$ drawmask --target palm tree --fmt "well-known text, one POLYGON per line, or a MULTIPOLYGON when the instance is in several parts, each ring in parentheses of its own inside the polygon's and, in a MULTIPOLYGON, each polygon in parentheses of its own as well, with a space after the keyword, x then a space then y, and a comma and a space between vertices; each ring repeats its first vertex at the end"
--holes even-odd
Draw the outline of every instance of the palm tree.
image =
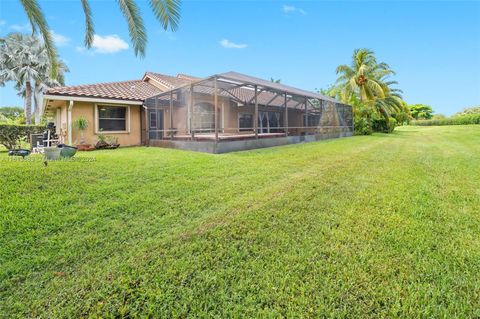
POLYGON ((63 73, 68 70, 63 62, 56 58, 57 78, 50 78, 52 66, 48 57, 48 49, 44 46, 36 36, 28 36, 18 33, 13 33, 4 38, 0 39, 0 85, 3 86, 7 81, 11 81, 15 82, 15 88, 20 92, 19 94, 25 99, 25 116, 27 124, 31 124, 32 100, 33 95, 35 98, 35 105, 36 123, 38 123, 40 117, 39 96, 46 86, 58 85, 63 82, 63 73))
MULTIPOLYGON (((51 70, 51 77, 56 79, 57 65, 56 61, 57 57, 55 48, 48 24, 40 7, 37 0, 18 0, 20 1, 29 20, 32 28, 32 34, 36 33, 38 29, 44 41, 47 52, 51 65, 54 66, 51 70)), ((131 40, 134 49, 135 55, 142 57, 145 55, 145 50, 147 42, 147 38, 144 24, 138 6, 134 0, 116 0, 127 22, 131 40)), ((180 16, 180 10, 181 0, 149 0, 150 6, 154 14, 165 30, 170 30, 175 31, 178 27, 180 16)), ((88 0, 81 0, 81 2, 85 17, 85 47, 91 48, 94 37, 94 26, 90 4, 88 0)))
POLYGON ((2 86, 8 81, 15 81, 17 90, 20 86, 24 85, 25 89, 25 116, 27 124, 31 124, 31 108, 32 86, 32 79, 37 76, 36 63, 31 57, 29 53, 30 49, 34 46, 35 42, 33 37, 25 36, 19 33, 14 33, 5 38, 0 40, 1 45, 0 50, 0 83, 2 86))
POLYGON ((341 65, 337 67, 336 72, 339 76, 337 79, 337 85, 339 85, 342 90, 342 98, 346 100, 350 99, 353 94, 357 95, 363 103, 378 97, 384 98, 385 94, 384 89, 386 85, 382 82, 382 78, 394 73, 386 63, 377 63, 375 56, 373 51, 366 49, 356 49, 353 54, 351 66, 345 65, 341 65))
POLYGON ((40 123, 41 117, 41 97, 46 89, 57 86, 61 86, 65 85, 64 73, 69 71, 69 70, 65 63, 57 58, 57 78, 50 78, 50 70, 51 66, 48 60, 43 59, 42 61, 43 63, 39 65, 40 67, 40 71, 35 79, 34 84, 33 98, 34 106, 34 112, 35 124, 40 123))
POLYGON ((336 71, 339 76, 336 82, 336 88, 342 101, 348 103, 352 103, 352 101, 359 102, 364 104, 388 119, 391 113, 397 112, 402 109, 402 103, 401 90, 391 87, 398 82, 389 80, 390 76, 396 73, 385 63, 378 63, 373 51, 366 49, 358 49, 354 51, 351 65, 342 65, 338 66, 336 71))

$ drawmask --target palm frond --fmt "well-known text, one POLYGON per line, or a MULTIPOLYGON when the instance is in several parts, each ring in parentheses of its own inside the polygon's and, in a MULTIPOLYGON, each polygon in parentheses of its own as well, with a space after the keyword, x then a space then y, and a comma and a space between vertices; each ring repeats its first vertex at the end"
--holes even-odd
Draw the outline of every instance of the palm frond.
POLYGON ((44 41, 44 45, 48 55, 50 62, 52 65, 51 71, 51 75, 54 79, 57 75, 57 55, 56 50, 48 25, 46 21, 43 13, 37 1, 35 0, 20 0, 21 3, 28 17, 34 31, 38 27, 44 41))
POLYGON ((367 82, 367 86, 372 93, 373 97, 384 98, 386 94, 385 89, 381 84, 374 80, 371 80, 367 82))
POLYGON ((337 74, 342 73, 349 73, 353 72, 353 69, 350 67, 346 65, 340 65, 336 68, 336 72, 337 74))
POLYGON ((170 27, 170 31, 175 31, 178 29, 178 25, 180 18, 180 8, 181 0, 150 0, 150 4, 151 8, 155 15, 162 25, 162 26, 166 31, 170 27))
POLYGON ((118 0, 119 6, 128 24, 129 32, 135 55, 142 57, 146 56, 145 55, 145 50, 147 42, 147 37, 143 20, 140 14, 140 10, 134 0, 118 0))
POLYGON ((93 42, 94 34, 94 26, 93 22, 91 9, 88 0, 81 0, 82 5, 85 17, 85 34, 84 43, 87 48, 91 48, 93 42))

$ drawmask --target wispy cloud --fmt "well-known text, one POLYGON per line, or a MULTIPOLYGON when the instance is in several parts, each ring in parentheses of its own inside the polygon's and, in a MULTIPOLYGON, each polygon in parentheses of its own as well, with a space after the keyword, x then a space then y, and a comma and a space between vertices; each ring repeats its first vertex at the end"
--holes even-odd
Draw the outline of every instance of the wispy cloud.
POLYGON ((282 9, 284 13, 288 14, 291 13, 298 13, 304 15, 308 14, 307 13, 306 11, 300 8, 290 5, 283 5, 282 9))
POLYGON ((113 54, 118 52, 124 50, 128 49, 129 47, 128 43, 126 42, 117 35, 116 34, 103 36, 95 34, 93 40, 92 44, 93 52, 89 52, 86 48, 78 46, 76 47, 76 51, 82 53, 88 53, 113 54))
POLYGON ((63 35, 57 33, 53 30, 50 31, 53 40, 57 46, 65 46, 69 44, 70 40, 69 38, 63 35))
POLYGON ((6 21, 5 20, 1 20, 0 18, 0 26, 2 26, 6 24, 6 21))
POLYGON ((9 28, 15 31, 20 32, 27 31, 31 31, 31 25, 28 23, 27 23, 23 25, 15 24, 10 25, 9 28))
POLYGON ((230 49, 243 49, 249 46, 246 44, 238 44, 226 39, 224 39, 219 42, 222 47, 230 49))

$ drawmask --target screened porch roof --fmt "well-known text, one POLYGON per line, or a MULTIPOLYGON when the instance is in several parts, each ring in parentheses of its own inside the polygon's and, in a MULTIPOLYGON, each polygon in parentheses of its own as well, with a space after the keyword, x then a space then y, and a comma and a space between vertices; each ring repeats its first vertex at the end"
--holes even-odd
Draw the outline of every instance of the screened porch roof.
POLYGON ((190 86, 194 86, 194 92, 199 93, 213 95, 215 90, 215 79, 217 82, 217 87, 219 90, 219 95, 231 98, 239 102, 246 103, 253 103, 255 96, 255 86, 257 89, 257 100, 259 105, 284 106, 284 101, 283 96, 286 94, 288 98, 287 104, 289 108, 298 106, 299 100, 310 99, 315 99, 337 103, 341 103, 332 98, 316 93, 289 86, 250 76, 235 72, 219 73, 193 82, 159 94, 148 99, 146 104, 149 105, 148 100, 153 100, 168 101, 172 93, 176 91, 188 90, 190 86))
POLYGON ((319 99, 338 103, 339 102, 330 97, 319 94, 290 86, 254 77, 231 71, 232 72, 222 73, 217 75, 219 81, 233 81, 239 84, 243 83, 250 87, 256 85, 257 85, 259 89, 265 88, 290 95, 296 95, 308 98, 315 99, 319 99))

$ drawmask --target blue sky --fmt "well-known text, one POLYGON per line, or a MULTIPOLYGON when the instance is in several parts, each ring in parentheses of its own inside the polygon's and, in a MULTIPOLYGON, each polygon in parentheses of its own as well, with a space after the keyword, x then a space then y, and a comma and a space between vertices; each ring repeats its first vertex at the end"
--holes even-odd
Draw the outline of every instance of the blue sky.
MULTIPOLYGON (((182 17, 179 30, 175 33, 164 32, 151 12, 147 1, 138 1, 147 27, 149 42, 145 59, 135 58, 129 39, 127 27, 115 1, 91 1, 97 37, 95 43, 97 47, 89 51, 83 49, 84 20, 80 1, 40 1, 56 39, 61 58, 65 60, 71 71, 66 77, 67 85, 137 79, 147 70, 170 74, 184 73, 199 76, 205 76, 232 70, 260 77, 281 79, 283 83, 310 90, 326 87, 336 80, 335 67, 350 62, 353 49, 365 47, 374 50, 379 60, 386 62, 398 73, 395 77, 404 93, 404 99, 409 103, 424 103, 433 106, 436 112, 450 115, 466 107, 480 104, 480 2, 444 1, 429 2, 425 1, 368 1, 286 1, 184 1, 182 5, 182 17)), ((0 0, 0 36, 15 31, 28 32, 26 16, 17 0, 0 0)), ((10 84, 0 89, 0 105, 24 105, 10 84)))

